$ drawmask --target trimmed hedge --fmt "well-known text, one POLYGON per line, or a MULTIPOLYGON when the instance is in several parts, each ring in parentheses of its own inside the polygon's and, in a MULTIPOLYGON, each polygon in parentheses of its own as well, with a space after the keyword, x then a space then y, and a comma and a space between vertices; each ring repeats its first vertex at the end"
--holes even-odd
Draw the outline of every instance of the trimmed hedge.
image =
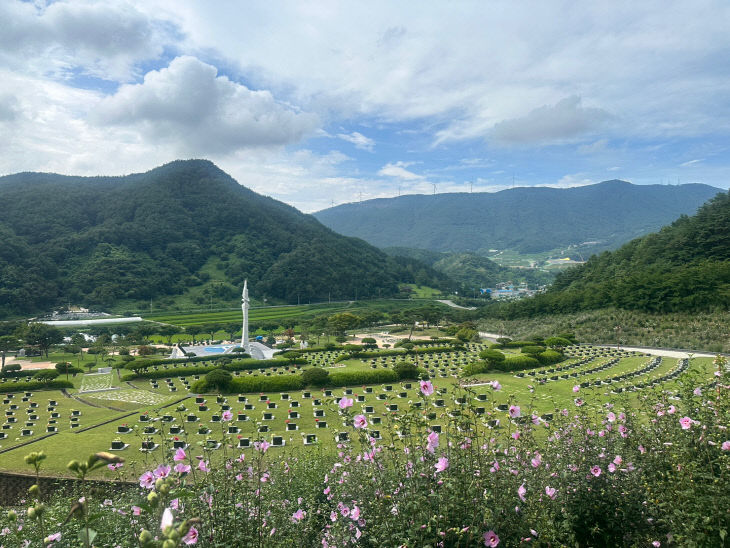
POLYGON ((286 367, 299 364, 303 365, 307 363, 305 360, 294 360, 278 359, 266 360, 246 359, 234 361, 226 364, 217 364, 213 363, 208 366, 200 366, 182 367, 133 373, 124 376, 123 380, 131 380, 143 378, 151 379, 171 377, 176 376, 176 377, 207 374, 214 368, 218 367, 230 371, 238 371, 264 369, 276 367, 286 367))
POLYGON ((508 371, 515 371, 538 367, 541 363, 535 358, 524 355, 514 355, 506 358, 502 364, 506 369, 508 371))
POLYGON ((214 361, 223 357, 232 358, 239 358, 244 359, 252 357, 248 354, 244 353, 233 353, 229 354, 220 354, 208 356, 198 356, 190 358, 179 358, 157 359, 142 359, 136 360, 127 364, 126 368, 130 370, 136 370, 148 368, 157 365, 188 363, 196 363, 210 361, 214 361))
POLYGON ((31 377, 39 370, 7 370, 0 374, 0 378, 14 378, 27 377, 31 377))
POLYGON ((543 346, 533 345, 528 345, 530 346, 525 346, 521 348, 521 352, 524 354, 538 354, 545 351, 547 349, 543 346))
POLYGON ((395 382, 399 380, 396 372, 389 369, 377 369, 379 370, 347 371, 342 371, 330 372, 328 386, 337 387, 395 382))
POLYGON ((497 350, 487 349, 479 352, 479 356, 481 359, 491 363, 501 363, 505 361, 506 357, 503 353, 497 350))
POLYGON ((409 362, 405 361, 401 361, 394 366, 393 371, 397 374, 399 379, 403 380, 405 379, 414 380, 418 380, 421 371, 416 364, 409 362))
MULTIPOLYGON (((225 390, 225 393, 233 394, 242 393, 252 393, 274 391, 285 391, 300 390, 305 387, 300 375, 296 375, 276 376, 269 377, 265 376, 236 377, 232 379, 225 390)), ((213 388, 208 386, 204 379, 200 379, 192 385, 191 390, 194 393, 207 393, 213 388)))
POLYGON ((488 372, 490 368, 489 364, 485 362, 474 362, 464 366, 463 371, 466 376, 470 376, 474 375, 488 372))
POLYGON ((6 393, 26 391, 37 390, 57 390, 65 388, 73 388, 73 382, 62 380, 54 380, 49 382, 36 381, 12 383, 0 383, 0 393, 6 393))
POLYGON ((504 347, 507 348, 520 348, 526 346, 532 346, 536 345, 535 341, 510 341, 512 342, 504 343, 504 347))
POLYGON ((392 350, 370 351, 353 352, 348 354, 344 354, 338 357, 335 361, 337 363, 350 359, 362 359, 395 356, 422 355, 457 352, 459 347, 450 346, 448 347, 424 348, 416 348, 405 350, 392 350))
POLYGON ((302 373, 302 380, 305 386, 310 386, 321 387, 326 385, 329 381, 329 371, 323 368, 317 367, 308 369, 302 373))
POLYGON ((536 355, 536 357, 541 364, 546 365, 557 363, 564 360, 565 356, 561 353, 554 350, 549 349, 536 355))

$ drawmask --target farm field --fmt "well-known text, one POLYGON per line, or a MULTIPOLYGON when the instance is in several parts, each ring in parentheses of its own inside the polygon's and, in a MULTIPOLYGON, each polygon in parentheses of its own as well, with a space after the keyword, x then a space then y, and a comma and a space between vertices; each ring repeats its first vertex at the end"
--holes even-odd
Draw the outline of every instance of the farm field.
MULTIPOLYGON (((429 300, 409 299, 380 299, 369 301, 353 301, 300 305, 289 305, 258 307, 251 307, 249 313, 249 319, 251 323, 290 319, 296 322, 312 319, 317 316, 334 314, 346 311, 354 313, 363 312, 370 310, 383 311, 398 310, 421 307, 429 300)), ((213 311, 198 311, 182 313, 142 314, 145 320, 185 327, 210 323, 241 323, 241 312, 239 307, 225 310, 213 311)), ((422 288, 426 297, 431 296, 427 288, 422 288)), ((432 303, 436 306, 445 306, 438 303, 432 303)))
MULTIPOLYGON (((418 381, 404 381, 387 384, 220 396, 213 394, 197 396, 188 389, 202 375, 122 381, 117 373, 78 375, 73 380, 75 387, 66 393, 55 391, 13 394, 4 398, 0 409, 6 416, 0 448, 2 470, 24 470, 26 452, 43 450, 50 456, 43 470, 49 474, 67 475, 66 462, 79 456, 79 446, 86 452, 115 450, 128 461, 126 469, 133 476, 137 467, 169 458, 172 450, 183 447, 216 462, 236 451, 249 451, 258 440, 266 440, 277 451, 323 450, 332 452, 346 428, 337 403, 342 396, 353 400, 353 412, 366 416, 369 431, 376 439, 392 429, 385 426, 404 413, 419 412, 434 430, 450 429, 466 403, 461 392, 466 386, 475 420, 498 435, 510 431, 509 405, 518 405, 540 416, 551 417, 561 409, 574 407, 576 397, 583 397, 598 409, 604 403, 634 404, 638 396, 652 390, 676 390, 684 375, 694 375, 711 382, 712 359, 694 358, 687 370, 675 375, 681 361, 587 347, 569 349, 573 356, 558 364, 515 373, 493 372, 463 378, 463 367, 475 361, 486 345, 470 343, 461 351, 405 357, 428 371, 437 394, 426 404, 421 396, 418 381), (494 380, 502 386, 498 392, 492 388, 494 380), (142 452, 143 443, 153 448, 142 452)), ((285 376, 317 366, 332 371, 365 371, 392 368, 403 356, 390 356, 341 360, 341 350, 306 353, 307 365, 234 372, 234 377, 285 376)), ((156 366, 160 371, 173 366, 156 366)))

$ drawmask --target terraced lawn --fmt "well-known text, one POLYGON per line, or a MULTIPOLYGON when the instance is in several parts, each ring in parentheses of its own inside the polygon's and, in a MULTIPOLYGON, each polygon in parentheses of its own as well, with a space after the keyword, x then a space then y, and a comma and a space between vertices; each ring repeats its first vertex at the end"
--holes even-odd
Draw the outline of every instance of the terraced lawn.
MULTIPOLYGON (((149 380, 140 378, 130 383, 120 382, 117 373, 78 376, 74 381, 79 391, 70 391, 77 401, 59 391, 37 392, 27 396, 20 392, 1 400, 0 411, 6 417, 0 451, 34 439, 30 445, 1 453, 0 470, 25 470, 23 458, 30 450, 43 450, 51 456, 44 467, 48 473, 63 474, 67 460, 119 445, 132 476, 141 465, 168 459, 175 446, 184 447, 215 462, 234 451, 244 451, 257 439, 267 439, 277 451, 301 451, 313 446, 333 451, 344 422, 336 403, 340 397, 353 398, 352 412, 365 415, 372 436, 386 431, 384 424, 407 410, 422 414, 434 428, 448 428, 454 416, 464 405, 455 399, 458 383, 468 382, 479 421, 498 432, 510 423, 506 408, 513 403, 549 418, 551 413, 575 406, 574 399, 590 393, 592 405, 623 400, 629 403, 647 390, 676 389, 683 375, 657 388, 615 394, 616 389, 666 376, 679 365, 676 359, 665 358, 656 366, 636 377, 604 385, 606 380, 641 371, 650 365, 653 357, 597 349, 583 352, 559 364, 518 373, 489 373, 461 379, 461 368, 474 360, 484 345, 470 344, 464 351, 407 357, 428 370, 438 393, 423 404, 416 382, 282 393, 233 395, 222 398, 207 394, 198 398, 187 390, 196 377, 149 380), (497 392, 491 387, 491 381, 498 381, 503 388, 497 392), (153 447, 149 452, 141 451, 143 444, 153 447), (583 385, 578 394, 573 392, 574 385, 583 385), (216 448, 217 440, 225 440, 224 445, 216 448), (58 432, 45 432, 50 425, 58 432), (24 437, 23 428, 33 431, 24 437)), ((386 356, 336 363, 339 351, 307 354, 310 365, 364 369, 391 367, 403 356, 386 356)), ((712 381, 711 358, 694 358, 691 363, 691 372, 712 381)), ((242 372, 238 375, 288 374, 286 368, 242 372)))

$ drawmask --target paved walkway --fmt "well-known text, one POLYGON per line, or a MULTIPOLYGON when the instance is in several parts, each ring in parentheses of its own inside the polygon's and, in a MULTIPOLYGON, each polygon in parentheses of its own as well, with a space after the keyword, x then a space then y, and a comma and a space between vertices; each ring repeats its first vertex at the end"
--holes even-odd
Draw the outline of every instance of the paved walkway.
POLYGON ((459 309, 468 310, 476 310, 476 307, 465 307, 458 305, 452 301, 450 300, 443 300, 437 299, 436 302, 439 302, 448 306, 459 309))
MULTIPOLYGON (((634 351, 652 355, 670 357, 679 359, 684 358, 688 358, 690 353, 694 357, 709 357, 713 358, 717 355, 716 353, 685 351, 660 348, 637 347, 629 346, 623 346, 622 344, 621 349, 629 352, 634 351)), ((609 348, 616 348, 616 345, 592 345, 595 346, 609 348)))
MULTIPOLYGON (((698 351, 682 350, 659 348, 631 346, 627 346, 621 345, 621 349, 629 352, 634 351, 647 354, 674 358, 679 359, 684 358, 688 358, 690 353, 694 357, 709 357, 714 358, 718 353, 713 353, 698 351)), ((502 335, 493 333, 483 332, 479 332, 479 336, 486 339, 495 340, 502 335)), ((591 346, 607 348, 616 348, 616 345, 605 345, 595 344, 591 346)))

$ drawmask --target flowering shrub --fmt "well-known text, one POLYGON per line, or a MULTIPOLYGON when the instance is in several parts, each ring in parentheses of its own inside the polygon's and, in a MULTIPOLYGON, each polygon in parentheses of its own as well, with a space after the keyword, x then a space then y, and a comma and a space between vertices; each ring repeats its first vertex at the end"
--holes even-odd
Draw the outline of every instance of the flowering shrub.
MULTIPOLYGON (((29 494, 33 501, 26 510, 4 512, 0 520, 0 544, 19 547, 28 540, 35 546, 204 546, 516 546, 529 543, 542 546, 724 546, 730 521, 727 503, 730 498, 730 376, 719 357, 716 381, 712 386, 686 374, 678 394, 651 390, 640 395, 638 407, 626 397, 606 404, 594 403, 590 391, 578 388, 580 404, 541 417, 534 414, 529 402, 511 402, 505 411, 496 410, 494 402, 479 402, 488 412, 471 406, 476 394, 467 389, 454 389, 452 404, 440 410, 441 431, 432 428, 427 409, 437 395, 429 380, 419 384, 420 407, 388 416, 380 427, 383 439, 374 438, 367 416, 358 413, 352 398, 342 397, 333 409, 349 430, 351 442, 337 444, 335 455, 317 448, 295 453, 260 440, 243 454, 235 448, 223 425, 233 416, 221 413, 220 451, 214 452, 205 444, 157 452, 169 458, 134 472, 139 488, 126 493, 112 488, 108 494, 85 487, 88 472, 104 464, 121 477, 125 469, 120 457, 103 453, 69 464, 69 470, 82 480, 78 493, 70 500, 58 495, 43 503, 36 485, 29 494)), ((43 458, 33 453, 27 460, 38 472, 43 458)))

